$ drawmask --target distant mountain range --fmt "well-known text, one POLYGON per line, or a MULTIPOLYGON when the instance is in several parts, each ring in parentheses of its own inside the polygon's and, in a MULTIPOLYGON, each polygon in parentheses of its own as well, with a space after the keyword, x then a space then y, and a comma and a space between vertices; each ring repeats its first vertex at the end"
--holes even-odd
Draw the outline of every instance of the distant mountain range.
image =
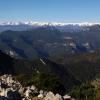
POLYGON ((8 30, 19 31, 23 31, 31 29, 33 29, 41 27, 50 27, 58 29, 62 31, 72 32, 75 31, 81 31, 84 30, 82 31, 88 30, 89 27, 97 25, 100 25, 100 23, 90 23, 86 22, 82 23, 62 23, 50 22, 52 23, 46 22, 40 22, 42 23, 38 22, 1 22, 0 25, 0 32, 8 30))
POLYGON ((10 22, 6 23, 1 23, 0 26, 0 49, 4 52, 8 54, 17 58, 32 59, 36 59, 39 57, 47 58, 55 56, 59 56, 67 54, 79 53, 94 52, 95 50, 100 48, 100 24, 98 23, 69 23, 71 24, 65 23, 41 23, 31 22, 15 23, 10 22))
POLYGON ((98 24, 100 24, 100 23, 90 23, 86 22, 80 23, 67 23, 53 22, 38 22, 28 21, 26 22, 0 22, 0 25, 31 25, 35 26, 33 25, 38 26, 50 25, 53 26, 60 26, 69 25, 73 25, 86 26, 90 26, 98 24))

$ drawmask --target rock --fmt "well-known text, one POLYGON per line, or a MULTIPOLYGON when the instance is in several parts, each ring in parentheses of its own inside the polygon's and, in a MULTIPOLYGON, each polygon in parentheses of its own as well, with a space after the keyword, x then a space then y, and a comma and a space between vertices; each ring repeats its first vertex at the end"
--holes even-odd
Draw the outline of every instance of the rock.
POLYGON ((63 100, 62 96, 58 94, 54 95, 52 92, 48 92, 45 98, 43 99, 46 100, 63 100))
POLYGON ((54 96, 55 95, 51 92, 48 92, 45 98, 43 99, 46 100, 53 100, 54 96))
POLYGON ((29 87, 28 88, 25 93, 25 95, 28 99, 29 98, 31 91, 29 87))
POLYGON ((63 98, 65 100, 71 100, 71 96, 67 95, 64 95, 63 98))
POLYGON ((44 98, 44 91, 42 90, 39 91, 40 95, 39 93, 38 98, 44 98))
POLYGON ((38 97, 38 98, 42 98, 40 99, 44 98, 44 95, 43 94, 39 94, 38 97))
POLYGON ((42 94, 45 92, 42 90, 40 90, 39 93, 42 94))
POLYGON ((47 95, 47 91, 44 91, 43 95, 44 94, 45 97, 47 95))
POLYGON ((62 96, 58 94, 56 94, 53 99, 54 100, 63 100, 62 96))
POLYGON ((20 88, 18 91, 21 95, 24 94, 24 89, 25 88, 21 87, 20 88))
POLYGON ((30 89, 34 91, 34 90, 38 90, 37 89, 33 84, 30 89))
POLYGON ((33 92, 31 93, 37 94, 38 92, 38 90, 33 84, 30 88, 30 90, 33 92))

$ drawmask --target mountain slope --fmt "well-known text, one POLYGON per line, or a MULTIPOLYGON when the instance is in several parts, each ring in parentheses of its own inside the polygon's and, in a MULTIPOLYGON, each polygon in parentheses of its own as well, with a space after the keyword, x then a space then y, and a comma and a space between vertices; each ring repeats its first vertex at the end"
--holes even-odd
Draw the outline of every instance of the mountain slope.
POLYGON ((97 78, 100 78, 100 51, 96 51, 98 52, 86 54, 80 55, 74 55, 67 57, 69 58, 62 57, 62 59, 54 58, 51 60, 45 58, 41 58, 36 60, 31 61, 18 59, 11 58, 11 57, 1 52, 0 53, 0 73, 3 74, 7 74, 20 75, 24 74, 26 75, 30 75, 35 72, 38 73, 44 73, 48 75, 48 74, 55 75, 60 78, 60 79, 65 87, 68 89, 70 89, 75 85, 88 81, 93 80, 97 78))
POLYGON ((66 88, 70 89, 73 85, 81 83, 75 79, 74 76, 72 76, 68 70, 62 65, 55 63, 54 62, 49 60, 50 59, 42 59, 42 58, 35 60, 31 61, 25 60, 16 59, 12 58, 9 56, 1 52, 0 53, 0 73, 3 74, 11 74, 16 76, 19 75, 31 75, 33 73, 45 73, 46 75, 51 74, 49 75, 54 75, 58 77, 59 77, 62 82, 62 83, 66 88))
MULTIPOLYGON (((13 52, 14 56, 16 57, 28 59, 37 59, 39 57, 44 57, 48 58, 50 56, 60 55, 68 53, 87 52, 92 52, 97 48, 95 47, 94 49, 94 43, 95 45, 96 41, 100 41, 95 39, 97 39, 97 37, 88 39, 87 37, 88 33, 84 33, 84 36, 83 35, 83 33, 74 33, 62 32, 54 28, 48 27, 45 28, 41 27, 43 28, 38 28, 33 30, 23 31, 10 31, 10 30, 2 32, 0 35, 0 49, 8 54, 11 52, 9 51, 13 52), (88 40, 92 39, 91 40, 91 41, 88 40), (83 38, 81 37, 83 36, 83 38), (85 38, 86 36, 86 40, 85 38)), ((95 35, 93 33, 92 37, 95 35)), ((97 32, 97 36, 99 35, 97 32)), ((99 49, 99 45, 98 43, 98 47, 99 49)))
POLYGON ((84 82, 89 81, 93 79, 93 80, 97 78, 100 78, 100 52, 99 50, 93 53, 78 54, 68 55, 70 56, 66 55, 68 56, 65 55, 61 57, 55 57, 55 62, 58 63, 62 64, 63 65, 67 68, 69 69, 70 73, 72 73, 72 74, 75 78, 81 82, 84 82))

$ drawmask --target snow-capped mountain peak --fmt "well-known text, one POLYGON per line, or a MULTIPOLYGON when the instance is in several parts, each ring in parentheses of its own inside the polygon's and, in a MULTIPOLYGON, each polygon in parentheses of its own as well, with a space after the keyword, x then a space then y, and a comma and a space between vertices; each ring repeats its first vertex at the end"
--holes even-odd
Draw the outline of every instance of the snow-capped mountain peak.
POLYGON ((80 26, 90 26, 99 24, 100 26, 100 23, 90 23, 86 22, 80 23, 67 23, 53 22, 35 22, 31 21, 28 21, 24 22, 0 22, 0 25, 31 25, 36 26, 34 25, 38 26, 42 26, 46 25, 53 26, 63 26, 68 25, 77 26, 75 25, 80 26))
POLYGON ((40 28, 41 27, 51 29, 57 29, 61 31, 68 32, 76 32, 90 30, 90 28, 91 26, 100 25, 100 23, 90 23, 86 22, 82 23, 67 23, 53 22, 35 22, 31 21, 19 22, 14 22, 8 21, 10 22, 0 22, 0 32, 6 31, 7 30, 20 31, 24 31, 32 29, 40 28))

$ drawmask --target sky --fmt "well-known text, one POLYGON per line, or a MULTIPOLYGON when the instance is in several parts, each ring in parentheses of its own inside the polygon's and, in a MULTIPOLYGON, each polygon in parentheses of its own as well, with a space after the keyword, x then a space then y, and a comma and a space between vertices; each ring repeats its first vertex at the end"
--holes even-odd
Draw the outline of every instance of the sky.
POLYGON ((100 24, 100 0, 0 0, 0 21, 28 21, 45 22, 66 22, 70 23, 75 22, 99 22, 100 24))

